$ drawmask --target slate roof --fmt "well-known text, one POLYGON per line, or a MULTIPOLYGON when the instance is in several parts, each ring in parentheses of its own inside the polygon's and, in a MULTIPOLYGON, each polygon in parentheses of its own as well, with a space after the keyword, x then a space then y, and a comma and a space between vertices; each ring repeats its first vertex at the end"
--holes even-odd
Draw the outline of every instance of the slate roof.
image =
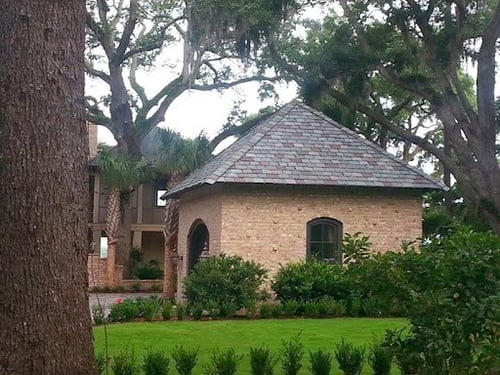
POLYGON ((257 125, 225 150, 189 175, 175 187, 164 195, 164 197, 176 195, 188 189, 220 183, 233 183, 295 185, 379 187, 422 189, 442 189, 442 186, 424 173, 409 166, 375 145, 317 111, 298 101, 294 100, 257 125))

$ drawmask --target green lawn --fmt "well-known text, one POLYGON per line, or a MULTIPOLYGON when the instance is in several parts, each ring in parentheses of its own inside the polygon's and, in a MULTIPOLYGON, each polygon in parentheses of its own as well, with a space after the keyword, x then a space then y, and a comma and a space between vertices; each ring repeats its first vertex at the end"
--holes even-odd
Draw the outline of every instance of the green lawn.
MULTIPOLYGON (((162 350, 169 352, 175 345, 180 344, 187 348, 199 348, 199 359, 194 375, 201 375, 213 349, 234 348, 237 352, 245 355, 240 363, 238 374, 250 374, 249 357, 249 348, 267 346, 274 352, 278 352, 281 348, 282 340, 287 340, 300 332, 306 351, 303 368, 308 368, 308 351, 320 348, 326 349, 333 352, 336 344, 342 337, 356 345, 368 346, 373 340, 382 338, 386 329, 394 329, 403 327, 407 322, 403 319, 338 318, 335 319, 246 320, 213 321, 149 322, 117 324, 108 325, 107 329, 109 354, 112 356, 123 351, 127 348, 132 349, 140 360, 147 349, 162 350)), ((100 326, 94 329, 96 353, 104 352, 104 328, 100 326)), ((372 374, 366 364, 362 374, 372 374)), ((278 363, 275 373, 278 375, 282 373, 278 363)), ((310 372, 302 370, 301 374, 307 374, 310 372)), ((341 374, 337 369, 333 374, 341 374)), ((394 375, 400 373, 393 370, 394 375)), ((171 374, 176 374, 174 369, 171 374)))

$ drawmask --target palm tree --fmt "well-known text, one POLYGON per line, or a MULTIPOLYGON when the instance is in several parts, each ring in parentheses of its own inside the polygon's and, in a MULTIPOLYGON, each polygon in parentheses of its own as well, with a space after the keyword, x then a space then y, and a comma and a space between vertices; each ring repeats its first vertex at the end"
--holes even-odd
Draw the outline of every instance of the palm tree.
MULTIPOLYGON (((157 133, 158 147, 156 150, 155 168, 158 172, 169 176, 167 189, 171 189, 179 183, 185 175, 198 167, 211 157, 212 149, 208 139, 202 132, 196 139, 188 139, 184 138, 178 133, 170 130, 158 129, 157 133)), ((167 298, 171 298, 175 296, 176 276, 176 268, 172 260, 177 254, 178 217, 179 211, 178 199, 172 198, 168 198, 165 203, 164 235, 165 239, 164 284, 164 294, 167 298)))
POLYGON ((106 223, 105 230, 108 241, 108 284, 114 284, 113 276, 115 263, 123 266, 125 275, 128 275, 130 259, 129 255, 131 226, 130 197, 136 186, 146 181, 151 175, 151 167, 149 162, 144 159, 136 160, 132 159, 128 155, 108 146, 100 145, 98 153, 97 162, 103 181, 104 185, 109 191, 106 214, 106 223))

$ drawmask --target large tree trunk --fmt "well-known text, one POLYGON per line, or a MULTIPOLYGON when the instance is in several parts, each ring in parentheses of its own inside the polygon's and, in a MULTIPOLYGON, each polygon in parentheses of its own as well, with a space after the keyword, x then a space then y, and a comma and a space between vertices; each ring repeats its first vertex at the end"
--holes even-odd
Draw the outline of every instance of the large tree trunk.
POLYGON ((0 170, 0 330, 0 374, 96 374, 87 291, 88 286, 86 265, 89 246, 87 242, 87 163, 88 147, 84 117, 84 35, 85 3, 79 0, 41 2, 24 0, 5 0, 0 3, 0 170))

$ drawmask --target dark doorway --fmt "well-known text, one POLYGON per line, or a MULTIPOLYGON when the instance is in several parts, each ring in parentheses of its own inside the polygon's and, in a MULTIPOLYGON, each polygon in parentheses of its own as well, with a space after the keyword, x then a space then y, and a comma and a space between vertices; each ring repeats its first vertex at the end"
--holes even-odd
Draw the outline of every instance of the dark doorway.
POLYGON ((201 255, 204 250, 209 250, 209 234, 208 230, 206 226, 202 220, 196 220, 191 227, 190 233, 188 237, 189 250, 188 263, 188 273, 190 273, 199 260, 201 255))

